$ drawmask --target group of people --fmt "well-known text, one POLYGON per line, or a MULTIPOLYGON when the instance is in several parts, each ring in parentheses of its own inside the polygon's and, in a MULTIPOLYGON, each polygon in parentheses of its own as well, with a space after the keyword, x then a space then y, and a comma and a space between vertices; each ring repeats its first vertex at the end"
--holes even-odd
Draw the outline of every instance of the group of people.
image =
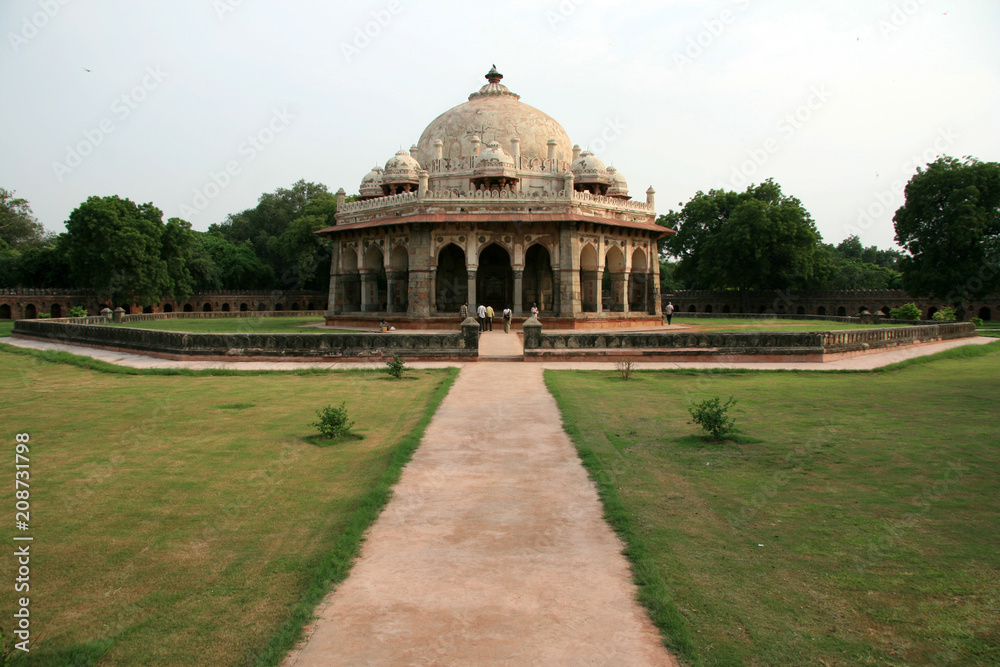
MULTIPOLYGON (((495 312, 492 306, 480 304, 477 309, 477 313, 480 332, 492 331, 495 312)), ((505 333, 510 333, 511 324, 513 312, 510 306, 506 306, 503 310, 501 315, 505 333)), ((467 300, 461 307, 460 312, 460 316, 463 321, 469 317, 469 306, 467 300)), ((531 309, 531 315, 536 318, 539 312, 537 304, 532 304, 531 309)))

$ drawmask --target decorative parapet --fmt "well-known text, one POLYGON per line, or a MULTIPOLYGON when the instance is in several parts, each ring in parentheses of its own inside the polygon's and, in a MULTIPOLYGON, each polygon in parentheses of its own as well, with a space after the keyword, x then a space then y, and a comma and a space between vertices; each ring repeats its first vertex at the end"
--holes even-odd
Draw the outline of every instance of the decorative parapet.
POLYGON ((338 219, 343 219, 355 214, 385 210, 405 205, 447 203, 461 204, 465 203, 472 204, 488 201, 506 201, 518 203, 534 204, 539 202, 552 203, 574 204, 622 212, 649 215, 654 213, 653 207, 647 203, 630 201, 587 193, 571 191, 569 197, 566 190, 550 191, 483 190, 467 191, 456 189, 428 190, 419 195, 413 192, 387 196, 363 201, 345 203, 337 215, 338 219))
POLYGON ((572 202, 580 204, 585 204, 617 210, 642 213, 651 215, 655 212, 653 206, 647 203, 620 199, 616 198, 599 195, 594 195, 588 192, 578 192, 574 191, 572 194, 572 202))

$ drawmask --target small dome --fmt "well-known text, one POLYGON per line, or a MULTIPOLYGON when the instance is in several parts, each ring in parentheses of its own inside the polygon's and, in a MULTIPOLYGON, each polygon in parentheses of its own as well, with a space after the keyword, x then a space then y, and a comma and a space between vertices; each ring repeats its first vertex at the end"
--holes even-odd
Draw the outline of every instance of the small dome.
POLYGON ((609 166, 607 170, 609 182, 608 196, 624 198, 629 198, 628 193, 628 187, 625 177, 613 166, 609 166))
POLYGON ((409 152, 402 149, 396 152, 395 156, 386 162, 382 181, 387 184, 392 183, 417 183, 419 172, 421 168, 417 160, 410 156, 409 152))
POLYGON ((609 179, 608 172, 603 162, 590 151, 583 151, 579 155, 572 163, 571 168, 575 178, 578 183, 594 183, 609 184, 609 179))
POLYGON ((487 146, 485 150, 482 150, 476 161, 476 171, 487 168, 506 168, 513 169, 515 165, 512 156, 503 149, 497 141, 491 141, 487 146))
POLYGON ((365 198, 370 197, 380 197, 383 193, 382 187, 384 170, 380 167, 376 165, 362 180, 360 188, 360 196, 365 198))

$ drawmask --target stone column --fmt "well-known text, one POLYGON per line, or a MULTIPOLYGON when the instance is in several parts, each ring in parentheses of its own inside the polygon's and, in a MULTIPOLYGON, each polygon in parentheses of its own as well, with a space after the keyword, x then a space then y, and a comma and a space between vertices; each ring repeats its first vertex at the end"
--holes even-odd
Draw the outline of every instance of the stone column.
POLYGON ((386 271, 387 288, 386 311, 388 313, 397 312, 395 304, 399 281, 397 272, 393 271, 386 271))
POLYGON ((603 277, 604 269, 603 265, 599 264, 595 276, 597 300, 597 313, 600 314, 603 312, 603 277))
MULTIPOLYGON (((428 314, 437 313, 436 294, 436 268, 426 271, 428 289, 427 290, 428 314)), ((411 313, 413 308, 412 303, 412 293, 413 289, 412 284, 413 278, 413 274, 411 271, 411 313)))
POLYGON ((514 298, 513 311, 515 315, 520 315, 524 310, 522 301, 523 283, 523 269, 513 269, 514 289, 514 298))
POLYGON ((612 273, 612 303, 611 310, 614 312, 625 312, 627 309, 627 279, 628 275, 625 271, 612 273))
POLYGON ((579 258, 579 244, 574 225, 567 223, 562 223, 560 233, 558 268, 558 290, 556 299, 558 306, 557 314, 561 316, 578 316, 582 310, 580 287, 579 258))
POLYGON ((429 248, 431 243, 430 229, 421 229, 417 226, 409 226, 408 230, 409 234, 408 252, 407 313, 411 316, 423 318, 429 317, 434 307, 434 289, 433 272, 429 248))
POLYGON ((360 306, 362 312, 368 312, 370 307, 369 290, 370 278, 371 278, 369 270, 363 269, 359 269, 359 276, 361 295, 361 302, 360 306))
POLYGON ((476 278, 477 272, 473 267, 467 270, 467 289, 468 299, 470 306, 470 312, 478 306, 476 290, 476 278))
POLYGON ((339 257, 340 245, 338 241, 332 244, 328 295, 327 316, 331 316, 339 314, 342 310, 342 305, 338 293, 341 287, 339 271, 339 257))

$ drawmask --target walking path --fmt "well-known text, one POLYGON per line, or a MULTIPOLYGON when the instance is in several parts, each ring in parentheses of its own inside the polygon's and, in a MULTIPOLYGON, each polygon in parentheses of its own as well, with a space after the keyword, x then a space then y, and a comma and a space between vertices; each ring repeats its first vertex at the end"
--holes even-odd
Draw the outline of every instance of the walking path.
POLYGON ((337 664, 413 664, 676 665, 661 643, 659 634, 635 600, 635 590, 620 542, 603 519, 600 501, 563 429, 554 399, 547 393, 537 364, 467 363, 426 431, 423 441, 394 490, 393 498, 371 530, 352 573, 324 603, 305 645, 284 663, 296 667, 337 664))

